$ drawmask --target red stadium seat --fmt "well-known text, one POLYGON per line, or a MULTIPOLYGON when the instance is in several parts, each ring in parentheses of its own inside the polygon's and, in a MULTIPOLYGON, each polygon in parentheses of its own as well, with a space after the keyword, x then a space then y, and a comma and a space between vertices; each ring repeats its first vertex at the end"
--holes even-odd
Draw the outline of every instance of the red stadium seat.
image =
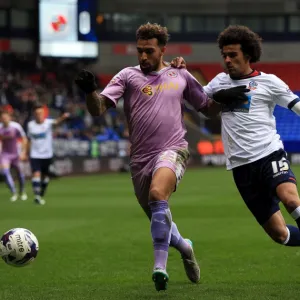
POLYGON ((197 149, 199 154, 202 155, 208 155, 213 154, 214 150, 214 148, 212 142, 207 140, 201 140, 203 141, 199 141, 197 145, 197 149))

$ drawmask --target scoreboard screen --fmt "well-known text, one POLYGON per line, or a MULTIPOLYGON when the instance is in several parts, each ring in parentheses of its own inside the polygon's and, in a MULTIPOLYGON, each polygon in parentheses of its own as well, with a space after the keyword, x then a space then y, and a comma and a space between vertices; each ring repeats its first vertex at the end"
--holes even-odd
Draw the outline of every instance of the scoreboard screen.
POLYGON ((39 52, 41 56, 56 57, 79 58, 96 58, 98 55, 98 43, 96 35, 96 0, 39 0, 39 52))

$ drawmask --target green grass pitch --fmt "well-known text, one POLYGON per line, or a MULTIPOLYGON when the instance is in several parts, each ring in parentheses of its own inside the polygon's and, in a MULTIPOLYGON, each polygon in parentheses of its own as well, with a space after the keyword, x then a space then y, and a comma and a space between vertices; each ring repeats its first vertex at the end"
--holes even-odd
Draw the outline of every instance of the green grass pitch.
MULTIPOLYGON (((37 259, 32 265, 22 268, 13 268, 0 261, 0 300, 20 299, 25 300, 85 300, 153 299, 174 300, 193 299, 206 300, 253 299, 257 300, 278 299, 300 299, 300 248, 289 248, 275 244, 267 237, 246 208, 235 187, 231 173, 221 168, 189 169, 175 194, 171 198, 172 216, 183 236, 193 239, 196 254, 201 264, 201 285, 192 285, 186 278, 179 255, 173 248, 169 251, 168 271, 170 276, 169 289, 165 292, 156 292, 151 277, 153 262, 152 243, 150 233, 149 222, 135 200, 129 174, 115 174, 68 178, 62 178, 52 181, 48 191, 46 207, 35 206, 31 199, 25 202, 9 203, 9 194, 4 184, 0 184, 0 231, 3 232, 14 227, 24 227, 33 231, 39 239, 40 249, 37 259)), ((294 167, 295 174, 300 178, 300 167, 294 167)), ((288 222, 294 224, 290 216, 284 213, 288 222)))

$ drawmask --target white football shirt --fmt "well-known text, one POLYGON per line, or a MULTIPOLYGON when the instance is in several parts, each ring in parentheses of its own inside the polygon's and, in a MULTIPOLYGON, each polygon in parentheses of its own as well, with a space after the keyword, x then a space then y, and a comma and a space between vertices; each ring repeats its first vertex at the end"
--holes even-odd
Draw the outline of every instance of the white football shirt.
POLYGON ((56 120, 50 119, 45 119, 43 123, 37 123, 34 119, 28 123, 28 137, 31 143, 30 148, 30 158, 48 159, 53 157, 53 136, 52 127, 55 121, 56 120))
POLYGON ((229 75, 225 73, 220 73, 203 88, 210 98, 218 90, 230 88, 236 86, 245 85, 251 90, 247 95, 249 100, 232 111, 224 108, 221 114, 222 124, 222 139, 224 146, 224 151, 227 158, 226 166, 228 170, 246 164, 256 161, 284 147, 276 128, 276 121, 273 114, 276 104, 286 108, 294 99, 298 98, 281 79, 274 75, 261 72, 254 71, 248 77, 236 80, 231 79, 229 75))

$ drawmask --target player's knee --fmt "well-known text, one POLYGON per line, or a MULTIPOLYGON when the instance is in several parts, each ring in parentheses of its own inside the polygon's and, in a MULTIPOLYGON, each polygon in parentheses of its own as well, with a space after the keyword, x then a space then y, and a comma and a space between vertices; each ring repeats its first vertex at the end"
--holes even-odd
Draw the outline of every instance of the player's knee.
POLYGON ((39 172, 34 172, 32 175, 33 178, 40 178, 41 177, 41 173, 39 172))
POLYGON ((279 230, 276 230, 270 233, 269 234, 269 235, 272 239, 274 241, 277 243, 281 244, 285 244, 284 243, 286 240, 288 236, 288 233, 286 227, 279 230))
POLYGON ((166 200, 168 198, 166 194, 163 190, 158 187, 152 187, 149 192, 149 202, 154 201, 166 200))
POLYGON ((297 187, 292 184, 293 185, 287 185, 283 186, 283 185, 278 188, 277 189, 277 194, 280 199, 285 206, 289 209, 294 209, 299 206, 299 198, 298 193, 296 188, 297 187))
POLYGON ((10 169, 6 167, 4 167, 0 169, 0 173, 3 175, 5 175, 9 173, 10 171, 10 169))
POLYGON ((5 174, 7 171, 8 169, 9 171, 9 166, 5 165, 1 165, 0 168, 0 172, 1 174, 5 174))

